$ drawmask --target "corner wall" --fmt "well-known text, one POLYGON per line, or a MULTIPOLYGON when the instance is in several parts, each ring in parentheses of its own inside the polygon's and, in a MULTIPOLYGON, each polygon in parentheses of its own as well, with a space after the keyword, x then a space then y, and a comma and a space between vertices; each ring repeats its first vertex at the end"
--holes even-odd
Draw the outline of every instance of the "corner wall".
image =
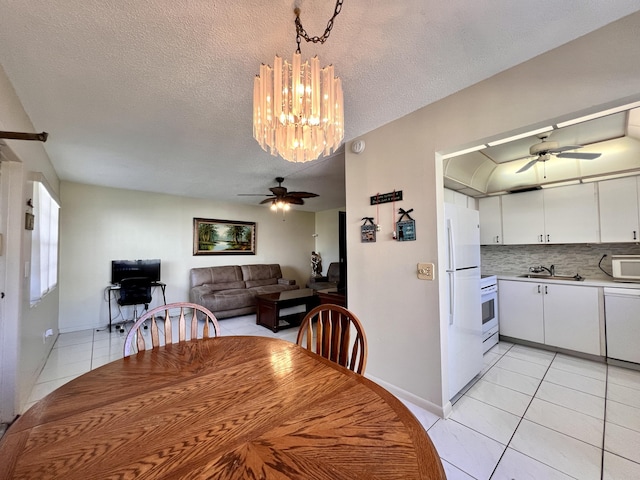
MULTIPOLYGON (((24 216, 27 200, 32 197, 32 183, 30 176, 32 172, 41 172, 55 192, 59 192, 59 180, 42 143, 30 141, 6 140, 11 150, 10 156, 18 161, 2 161, 2 186, 0 212, 0 232, 4 237, 0 273, 4 276, 0 280, 0 285, 6 295, 0 308, 0 422, 10 422, 20 411, 21 405, 25 403, 33 385, 43 366, 55 340, 55 335, 43 341, 43 332, 51 327, 56 333, 58 322, 58 288, 54 289, 32 307, 29 300, 29 277, 23 273, 29 270, 31 251, 31 231, 24 230, 24 216)), ((34 132, 52 126, 33 126, 8 77, 0 65, 0 130, 34 132)))
POLYGON ((322 271, 323 275, 327 275, 327 270, 331 262, 339 262, 339 212, 347 210, 344 208, 335 209, 317 212, 315 218, 315 234, 318 234, 315 238, 315 251, 320 253, 322 260, 322 271))
POLYGON ((447 153, 500 138, 505 134, 521 133, 560 120, 565 120, 640 98, 640 61, 640 44, 637 40, 637 32, 640 28, 640 13, 636 13, 556 49, 535 58, 359 137, 366 142, 367 149, 358 156, 346 147, 347 236, 349 259, 349 306, 364 323, 369 342, 367 375, 379 381, 398 395, 443 416, 449 410, 446 319, 439 306, 445 301, 444 266, 439 260, 444 249, 443 172, 441 156, 437 152, 447 153), (375 208, 368 205, 368 196, 395 190, 403 190, 403 201, 396 204, 396 208, 414 208, 417 240, 413 242, 396 242, 389 236, 394 215, 388 203, 380 210, 382 230, 376 243, 360 244, 359 219, 376 214, 375 208), (436 280, 432 282, 416 279, 417 262, 436 262, 436 280))

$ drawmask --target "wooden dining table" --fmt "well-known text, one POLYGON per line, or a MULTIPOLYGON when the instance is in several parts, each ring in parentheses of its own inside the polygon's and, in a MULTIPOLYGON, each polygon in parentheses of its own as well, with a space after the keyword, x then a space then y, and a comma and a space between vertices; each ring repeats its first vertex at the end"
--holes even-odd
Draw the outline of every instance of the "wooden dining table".
POLYGON ((115 361, 74 379, 39 401, 15 422, 0 441, 0 479, 6 479, 281 479, 446 479, 441 461, 426 431, 400 400, 372 381, 289 342, 269 337, 231 336, 177 343, 146 351, 115 361))

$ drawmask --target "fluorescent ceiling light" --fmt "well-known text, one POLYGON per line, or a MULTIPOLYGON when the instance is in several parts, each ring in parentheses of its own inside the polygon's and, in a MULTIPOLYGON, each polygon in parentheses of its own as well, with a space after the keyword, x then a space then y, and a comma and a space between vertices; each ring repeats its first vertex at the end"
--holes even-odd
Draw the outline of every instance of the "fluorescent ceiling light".
POLYGON ((502 139, 487 143, 490 147, 499 145, 524 138, 554 130, 553 129, 553 126, 549 126, 527 132, 502 139))
POLYGON ((540 184, 540 185, 543 189, 546 188, 553 188, 563 186, 567 186, 571 185, 580 184, 580 180, 575 179, 577 180, 574 180, 559 182, 544 184, 540 184))
POLYGON ((441 157, 444 159, 452 158, 455 157, 487 148, 487 145, 483 144, 463 150, 444 155, 441 157))
POLYGON ((639 175, 640 171, 631 171, 629 172, 617 173, 613 173, 608 175, 604 175, 595 177, 583 178, 582 181, 584 183, 600 181, 612 179, 639 175))
POLYGON ((600 112, 588 115, 575 119, 559 123, 557 125, 558 128, 562 128, 568 126, 580 123, 613 114, 632 109, 640 106, 640 101, 629 104, 617 107, 600 112))

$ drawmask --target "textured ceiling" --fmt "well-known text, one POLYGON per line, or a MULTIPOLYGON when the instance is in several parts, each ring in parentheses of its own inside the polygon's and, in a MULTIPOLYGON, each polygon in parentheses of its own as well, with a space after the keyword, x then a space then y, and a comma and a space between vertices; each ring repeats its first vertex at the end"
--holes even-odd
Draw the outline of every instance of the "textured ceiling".
MULTIPOLYGON (((272 64, 275 53, 288 58, 295 49, 294 3, 302 8, 301 21, 310 35, 321 35, 334 9, 334 0, 250 0, 221 2, 213 0, 0 0, 0 62, 37 130, 50 132, 45 148, 61 179, 92 184, 257 204, 260 198, 236 196, 240 193, 267 193, 276 176, 284 176, 286 188, 320 193, 299 209, 315 211, 344 206, 344 154, 296 165, 264 153, 252 137, 252 83, 261 63, 272 64)), ((466 0, 346 1, 325 45, 302 44, 304 58, 318 54, 322 65, 333 63, 344 84, 346 141, 640 9, 638 0, 487 0, 473 3, 466 0)))

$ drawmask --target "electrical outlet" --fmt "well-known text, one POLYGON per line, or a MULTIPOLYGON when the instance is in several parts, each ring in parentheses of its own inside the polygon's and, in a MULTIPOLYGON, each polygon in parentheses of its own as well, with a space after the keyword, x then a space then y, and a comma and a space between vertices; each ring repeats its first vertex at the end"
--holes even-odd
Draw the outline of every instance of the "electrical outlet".
POLYGON ((425 280, 434 280, 434 270, 435 268, 433 263, 417 263, 417 275, 418 279, 425 280))

